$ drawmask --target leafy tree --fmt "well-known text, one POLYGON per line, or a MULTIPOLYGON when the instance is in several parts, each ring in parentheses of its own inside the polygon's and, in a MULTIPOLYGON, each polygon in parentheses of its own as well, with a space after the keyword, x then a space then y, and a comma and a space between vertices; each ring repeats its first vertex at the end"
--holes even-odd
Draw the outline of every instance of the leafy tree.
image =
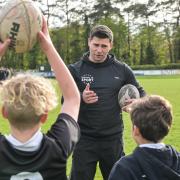
POLYGON ((146 56, 145 60, 146 58, 145 64, 156 64, 157 57, 156 52, 151 43, 149 42, 146 48, 146 56))
POLYGON ((168 45, 168 49, 170 61, 172 63, 176 62, 178 58, 177 50, 180 49, 178 41, 178 36, 175 35, 178 31, 179 26, 180 22, 180 1, 178 0, 164 0, 159 3, 158 2, 156 7, 158 10, 163 16, 162 22, 160 23, 163 28, 164 26, 164 30, 166 37, 168 45), (174 37, 173 36, 174 33, 174 37), (172 18, 169 18, 170 17, 172 18))
POLYGON ((174 51, 174 55, 175 63, 178 62, 180 62, 180 27, 176 30, 178 31, 174 33, 174 41, 173 39, 174 49, 173 48, 174 51))
POLYGON ((142 40, 140 42, 140 65, 146 64, 144 52, 144 44, 142 40))

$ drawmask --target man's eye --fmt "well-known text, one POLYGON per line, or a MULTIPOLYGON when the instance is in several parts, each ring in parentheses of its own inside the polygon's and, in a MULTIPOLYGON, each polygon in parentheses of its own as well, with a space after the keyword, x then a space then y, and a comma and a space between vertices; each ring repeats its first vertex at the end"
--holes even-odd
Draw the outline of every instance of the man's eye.
POLYGON ((108 47, 105 45, 100 46, 103 48, 104 48, 108 47))

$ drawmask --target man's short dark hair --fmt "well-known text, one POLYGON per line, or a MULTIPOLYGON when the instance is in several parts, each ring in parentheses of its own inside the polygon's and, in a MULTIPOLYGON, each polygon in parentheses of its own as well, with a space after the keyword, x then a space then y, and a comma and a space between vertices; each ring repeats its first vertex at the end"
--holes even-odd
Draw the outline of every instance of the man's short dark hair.
POLYGON ((147 96, 139 100, 132 105, 130 113, 132 122, 136 127, 138 127, 140 132, 143 137, 144 138, 148 140, 156 143, 163 139, 168 133, 172 123, 172 107, 168 100, 167 100, 161 96, 155 95, 150 95, 152 96, 147 96))
POLYGON ((103 38, 107 38, 111 41, 109 42, 113 42, 113 33, 110 28, 104 25, 96 25, 98 26, 94 26, 91 31, 89 37, 91 39, 94 37, 103 38))

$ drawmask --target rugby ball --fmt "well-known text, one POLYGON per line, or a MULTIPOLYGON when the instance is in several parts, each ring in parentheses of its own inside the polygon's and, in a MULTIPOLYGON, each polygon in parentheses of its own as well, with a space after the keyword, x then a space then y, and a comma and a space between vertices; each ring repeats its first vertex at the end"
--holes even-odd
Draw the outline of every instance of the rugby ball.
POLYGON ((22 53, 30 50, 35 44, 37 40, 37 34, 42 28, 42 14, 40 10, 35 4, 36 3, 30 0, 10 0, 1 8, 0 13, 0 39, 3 41, 8 38, 12 39, 11 40, 10 48, 14 49, 16 53, 22 53))
POLYGON ((131 99, 135 99, 140 98, 140 95, 138 90, 134 85, 130 84, 127 84, 123 86, 120 90, 118 94, 118 101, 121 108, 126 105, 125 102, 126 100, 131 99))

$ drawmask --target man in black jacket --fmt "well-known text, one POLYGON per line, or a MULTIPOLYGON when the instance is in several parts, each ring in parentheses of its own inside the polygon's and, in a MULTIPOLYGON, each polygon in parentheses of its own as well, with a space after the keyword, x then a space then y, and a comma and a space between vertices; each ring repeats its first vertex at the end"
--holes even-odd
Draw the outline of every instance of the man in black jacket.
POLYGON ((134 150, 133 154, 123 157, 115 164, 110 174, 109 180, 146 180, 180 180, 180 153, 175 150, 174 148, 169 145, 162 144, 162 139, 167 135, 170 129, 172 122, 172 117, 171 106, 169 102, 161 96, 157 96, 153 95, 148 97, 143 98, 132 104, 129 109, 132 122, 132 134, 135 141, 139 146, 134 150))
POLYGON ((111 169, 114 163, 124 154, 123 147, 123 142, 122 138, 123 134, 123 123, 121 109, 118 103, 118 93, 121 87, 126 84, 134 84, 138 89, 141 96, 145 95, 143 88, 138 84, 132 71, 129 66, 117 60, 115 56, 109 53, 113 45, 113 33, 107 26, 101 25, 97 25, 91 31, 88 41, 89 51, 77 63, 69 65, 69 69, 73 76, 78 86, 81 96, 81 103, 78 121, 81 131, 81 136, 80 140, 76 146, 73 156, 72 170, 71 175, 71 180, 93 180, 96 170, 96 166, 98 162, 104 180, 107 180, 111 169))

